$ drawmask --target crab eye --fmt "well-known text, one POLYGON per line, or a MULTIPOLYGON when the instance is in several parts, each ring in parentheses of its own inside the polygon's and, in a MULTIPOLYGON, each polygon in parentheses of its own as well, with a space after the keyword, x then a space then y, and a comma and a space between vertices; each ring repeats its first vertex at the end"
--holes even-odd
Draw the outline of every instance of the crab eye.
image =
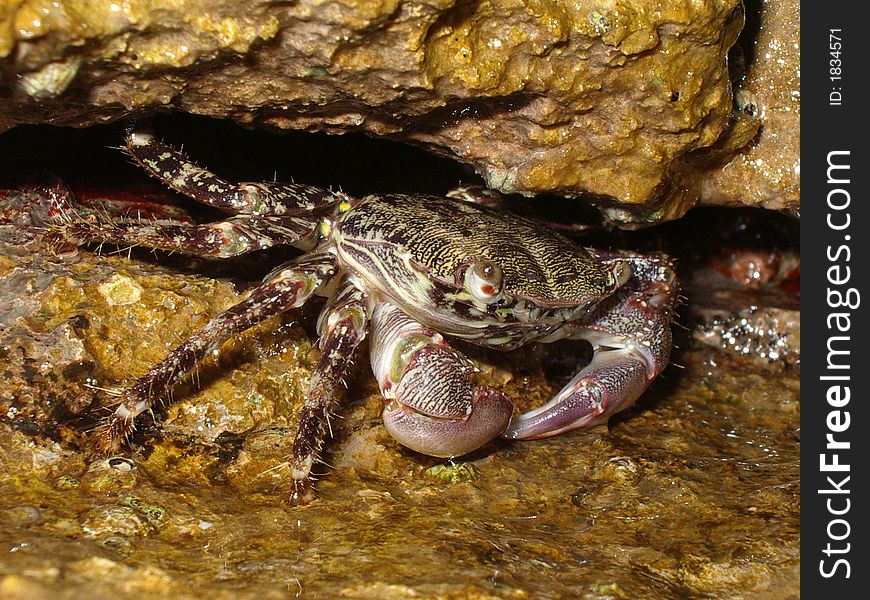
POLYGON ((614 288, 620 287, 626 283, 630 277, 632 273, 631 267, 629 263, 625 261, 620 261, 615 263, 610 274, 611 283, 614 288))
POLYGON ((475 261, 470 263, 465 273, 464 280, 464 289, 476 299, 485 303, 491 303, 497 301, 501 294, 503 286, 503 274, 501 268, 497 265, 489 261, 475 261))

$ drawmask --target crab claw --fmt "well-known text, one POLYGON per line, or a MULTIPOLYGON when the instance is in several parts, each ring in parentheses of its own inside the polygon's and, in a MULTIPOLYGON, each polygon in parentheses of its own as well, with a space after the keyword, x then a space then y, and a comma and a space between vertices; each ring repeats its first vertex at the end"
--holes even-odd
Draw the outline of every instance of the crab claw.
POLYGON ((464 455, 481 447, 501 434, 509 424, 512 410, 512 403, 508 397, 500 391, 486 387, 476 387, 470 413, 466 419, 455 419, 432 417, 416 411, 398 401, 386 403, 383 413, 384 425, 393 438, 406 447, 421 453, 438 457, 452 457, 464 455))
POLYGON ((632 282, 614 298, 615 305, 603 308, 578 327, 572 337, 590 340, 595 350, 593 360, 546 404, 534 410, 515 417, 503 435, 512 439, 531 439, 548 437, 575 429, 589 427, 606 422, 611 415, 632 405, 668 363, 672 340, 670 325, 672 309, 676 296, 676 278, 671 264, 665 259, 632 263, 632 282))
POLYGON ((612 414, 630 406, 645 390, 650 382, 648 365, 630 350, 621 349, 596 352, 593 360, 545 405, 515 417, 503 436, 513 439, 533 439, 553 436, 575 429, 586 428, 606 422, 612 414))
POLYGON ((415 451, 432 456, 443 457, 461 456, 479 448, 503 433, 509 424, 514 404, 505 394, 492 388, 474 385, 469 378, 474 369, 468 359, 448 345, 441 335, 421 325, 391 305, 381 304, 374 309, 371 360, 385 403, 383 418, 386 429, 398 442, 415 451))

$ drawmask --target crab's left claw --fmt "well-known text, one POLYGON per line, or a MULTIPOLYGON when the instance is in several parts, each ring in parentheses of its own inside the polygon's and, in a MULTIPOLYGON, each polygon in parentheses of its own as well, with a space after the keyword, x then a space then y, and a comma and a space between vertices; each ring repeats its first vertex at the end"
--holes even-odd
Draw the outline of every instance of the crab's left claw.
POLYGON ((613 299, 615 306, 605 306, 578 327, 574 337, 589 340, 595 349, 594 359, 545 405, 514 418, 503 437, 515 439, 531 439, 548 437, 572 430, 605 423, 611 415, 628 407, 645 391, 653 379, 667 366, 672 343, 671 326, 672 309, 677 295, 677 285, 673 267, 666 258, 632 261, 632 279, 613 299))
POLYGON ((473 367, 468 359, 448 345, 441 335, 423 326, 389 304, 379 304, 373 312, 371 360, 373 369, 385 400, 383 415, 385 427, 394 438, 408 448, 427 455, 441 457, 461 456, 479 448, 503 433, 510 421, 514 405, 505 394, 492 388, 474 385, 470 380, 473 367))

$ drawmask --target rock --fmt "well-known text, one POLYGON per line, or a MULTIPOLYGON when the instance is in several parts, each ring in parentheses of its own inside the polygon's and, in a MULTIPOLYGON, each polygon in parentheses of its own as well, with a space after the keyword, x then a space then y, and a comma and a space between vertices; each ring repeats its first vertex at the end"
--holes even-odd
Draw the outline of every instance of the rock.
MULTIPOLYGON (((654 5, 630 0, 581 1, 565 4, 511 0, 465 3, 448 1, 308 0, 251 4, 224 0, 210 3, 110 2, 67 2, 11 2, 0 16, 0 130, 29 122, 84 127, 160 107, 225 118, 254 126, 342 132, 357 131, 423 145, 474 166, 491 188, 530 195, 546 192, 595 198, 606 210, 611 221, 642 222, 678 217, 697 201, 697 189, 682 192, 683 157, 712 146, 732 122, 732 102, 726 56, 743 24, 741 1, 685 0, 654 5)), ((751 124, 729 138, 730 151, 748 141, 755 131, 751 124)))
POLYGON ((771 307, 751 307, 731 312, 719 311, 694 311, 702 314, 706 318, 693 332, 694 339, 733 354, 750 357, 763 363, 772 365, 793 366, 800 364, 800 311, 771 307))
POLYGON ((748 47, 745 76, 735 85, 735 101, 739 110, 763 124, 757 137, 722 168, 720 164, 701 175, 701 202, 709 204, 745 204, 798 213, 800 200, 800 3, 796 0, 777 1, 763 0, 756 2, 758 13, 749 15, 745 42, 748 47))
POLYGON ((105 537, 111 535, 118 535, 122 537, 129 537, 146 535, 148 529, 146 521, 133 508, 126 506, 118 506, 112 505, 93 510, 86 517, 82 525, 85 535, 92 537, 105 537))

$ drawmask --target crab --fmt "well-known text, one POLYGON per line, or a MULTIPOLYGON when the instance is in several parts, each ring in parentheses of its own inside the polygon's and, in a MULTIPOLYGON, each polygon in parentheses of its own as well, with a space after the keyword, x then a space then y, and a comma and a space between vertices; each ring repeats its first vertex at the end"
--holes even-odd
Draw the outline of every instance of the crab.
POLYGON ((177 192, 228 214, 224 220, 205 224, 128 219, 105 223, 77 219, 58 225, 63 236, 79 244, 94 242, 143 246, 192 255, 226 258, 279 245, 295 246, 303 253, 272 271, 245 299, 216 317, 120 394, 120 402, 99 435, 98 445, 105 454, 118 453, 135 426, 135 419, 227 340, 269 317, 301 306, 315 293, 327 298, 317 324, 321 354, 309 382, 290 461, 294 503, 304 504, 314 498, 310 474, 325 441, 343 378, 358 346, 370 334, 370 363, 384 400, 383 426, 399 443, 417 452, 437 457, 458 457, 474 451, 499 437, 517 440, 542 438, 606 422, 611 415, 632 405, 668 363, 671 346, 671 318, 678 291, 674 267, 666 256, 584 248, 539 223, 474 202, 434 196, 386 194, 354 198, 344 193, 296 183, 230 183, 198 165, 142 127, 127 131, 125 151, 147 172, 177 192), (448 342, 448 337, 499 350, 512 350, 532 342, 546 343, 567 338, 588 340, 594 348, 593 359, 547 403, 524 414, 515 415, 513 401, 499 389, 474 384, 472 362, 448 342))

